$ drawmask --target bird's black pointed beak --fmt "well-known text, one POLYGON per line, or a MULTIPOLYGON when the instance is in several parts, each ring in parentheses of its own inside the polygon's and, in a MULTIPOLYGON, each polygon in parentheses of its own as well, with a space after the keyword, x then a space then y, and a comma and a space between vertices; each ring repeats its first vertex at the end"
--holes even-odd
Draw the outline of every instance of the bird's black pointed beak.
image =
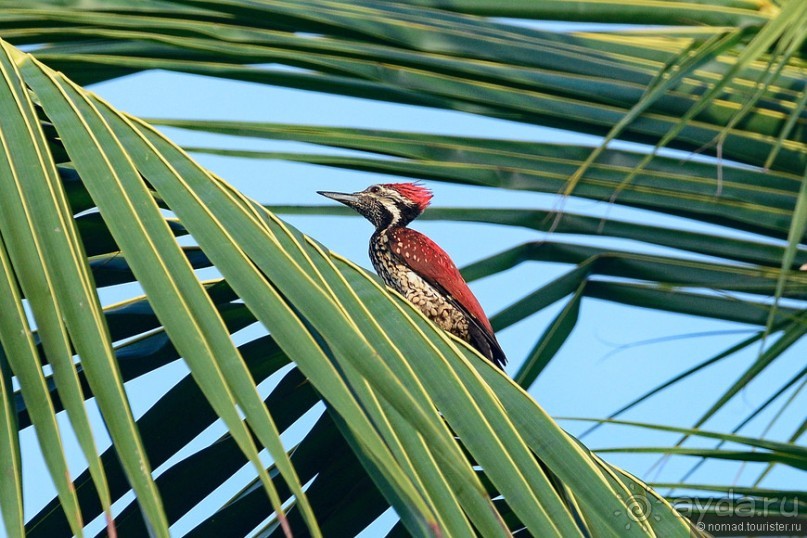
POLYGON ((334 192, 322 191, 318 191, 316 193, 346 205, 349 207, 354 207, 359 202, 359 198, 357 194, 353 194, 334 192))

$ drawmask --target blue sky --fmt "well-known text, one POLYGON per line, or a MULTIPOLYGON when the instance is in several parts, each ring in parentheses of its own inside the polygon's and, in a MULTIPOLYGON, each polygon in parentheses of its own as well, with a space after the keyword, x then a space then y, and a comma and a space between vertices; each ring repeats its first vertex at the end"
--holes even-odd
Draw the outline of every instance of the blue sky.
MULTIPOLYGON (((657 384, 750 335, 749 326, 631 308, 587 298, 574 334, 531 389, 537 401, 554 416, 602 417, 657 384), (637 345, 651 340, 684 336, 664 343, 637 345), (695 336, 725 330, 724 336, 695 336)), ((99 85, 92 89, 120 109, 142 117, 244 120, 389 129, 553 142, 597 143, 595 138, 459 113, 380 103, 178 74, 154 72, 128 77, 99 85)), ((356 191, 372 183, 400 181, 396 178, 279 161, 261 161, 200 155, 197 160, 251 196, 266 204, 326 204, 316 190, 356 191)), ((631 420, 657 422, 663 416, 667 424, 689 426, 756 357, 757 348, 714 366, 687 384, 668 391, 624 416, 631 420)), ((524 242, 545 239, 547 235, 529 230, 464 223, 424 221, 412 225, 438 242, 462 266, 524 242)), ((559 265, 528 263, 471 285, 490 316, 570 268, 559 265)), ((371 230, 369 223, 359 218, 288 216, 286 220, 329 247, 368 268, 367 245, 371 230)), ((434 206, 553 208, 556 200, 552 196, 425 182, 434 190, 434 206)), ((770 395, 773 380, 782 380, 803 366, 804 343, 783 357, 708 424, 711 429, 727 431, 748 412, 770 395)), ((500 333, 499 338, 511 361, 508 371, 513 374, 543 330, 564 305, 563 301, 500 333)), ((259 142, 166 129, 167 133, 182 144, 289 151, 307 151, 305 144, 259 142)), ((28 450, 24 460, 27 516, 35 514, 54 494, 41 462, 28 450)), ((624 428, 604 428, 584 441, 593 447, 667 444, 671 435, 624 428)), ((152 375, 128 386, 136 415, 143 412, 186 371, 180 365, 167 374, 152 375)), ((674 480, 690 465, 678 459, 648 474, 656 456, 610 454, 608 459, 647 480, 674 480)), ((712 464, 695 477, 702 483, 731 483, 738 469, 730 464, 712 464)), ((765 486, 807 489, 805 474, 778 468, 765 486)), ((609 208, 592 202, 569 200, 564 209, 604 216, 609 208)), ((793 431, 801 416, 775 425, 770 437, 783 438, 793 431)), ((244 484, 235 479, 227 491, 217 492, 207 503, 221 502, 244 484)), ((645 212, 610 209, 611 215, 646 220, 645 212)), ((745 432, 759 433, 773 414, 768 411, 745 432)), ((620 248, 652 250, 636 243, 609 241, 620 248)), ((79 455, 70 462, 77 475, 84 466, 79 455)), ((574 434, 585 427, 569 421, 563 425, 574 434)), ((792 409, 805 408, 807 397, 801 393, 792 409)), ((192 526, 191 517, 173 529, 177 533, 192 526)), ((744 473, 736 476, 738 485, 754 474, 744 473)), ((205 434, 212 440, 222 431, 214 428, 205 434)), ((34 438, 27 431, 24 440, 34 438)))

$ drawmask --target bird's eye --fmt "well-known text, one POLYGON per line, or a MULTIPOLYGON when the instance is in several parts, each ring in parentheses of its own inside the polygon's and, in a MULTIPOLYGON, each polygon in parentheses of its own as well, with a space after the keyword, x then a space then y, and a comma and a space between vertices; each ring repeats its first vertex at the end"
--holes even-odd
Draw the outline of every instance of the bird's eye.
POLYGON ((375 194, 380 192, 381 190, 379 186, 373 186, 369 188, 369 192, 375 194))

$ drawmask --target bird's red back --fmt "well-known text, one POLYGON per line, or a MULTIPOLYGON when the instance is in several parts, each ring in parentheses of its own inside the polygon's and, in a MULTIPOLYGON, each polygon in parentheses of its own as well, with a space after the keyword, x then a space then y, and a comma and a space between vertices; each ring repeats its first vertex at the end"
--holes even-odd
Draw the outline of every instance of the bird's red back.
POLYGON ((390 230, 390 242, 389 249, 398 255, 399 259, 407 265, 416 273, 422 277, 435 283, 450 295, 492 335, 494 331, 480 304, 469 288, 456 266, 444 250, 426 236, 412 229, 403 227, 398 227, 390 230))

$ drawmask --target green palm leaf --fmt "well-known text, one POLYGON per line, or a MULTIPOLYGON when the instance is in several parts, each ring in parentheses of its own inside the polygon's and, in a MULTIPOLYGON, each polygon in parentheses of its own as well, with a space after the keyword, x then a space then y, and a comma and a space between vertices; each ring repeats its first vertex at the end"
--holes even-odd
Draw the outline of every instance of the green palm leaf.
MULTIPOLYGON (((660 494, 586 450, 554 422, 526 392, 575 336, 581 312, 593 300, 755 325, 755 335, 651 388, 615 412, 616 416, 762 341, 767 344, 733 381, 715 391, 694 427, 664 427, 683 436, 676 444, 621 447, 622 451, 705 461, 766 462, 760 481, 773 467, 806 468, 798 427, 785 442, 737 432, 804 379, 805 371, 789 373, 730 435, 699 429, 804 340, 805 174, 804 3, 792 0, 775 5, 733 0, 706 5, 686 2, 407 2, 316 0, 191 0, 130 2, 0 2, 1 63, 0 262, 4 316, 0 317, 0 441, 5 479, 0 490, 0 509, 8 535, 55 536, 98 532, 84 525, 103 513, 122 533, 163 535, 246 465, 251 474, 244 486, 187 526, 194 533, 356 535, 391 505, 401 521, 389 534, 502 535, 525 527, 532 535, 683 535, 693 529, 660 494), (195 162, 151 125, 314 145, 317 151, 237 150, 194 144, 191 153, 291 162, 499 189, 564 195, 552 208, 432 208, 423 219, 475 222, 552 234, 505 248, 463 269, 469 280, 498 275, 527 262, 564 266, 546 282, 519 282, 516 297, 490 320, 501 331, 558 304, 547 325, 535 329, 513 382, 382 288, 366 273, 292 228, 274 214, 347 215, 343 208, 287 206, 251 200, 195 162), (122 113, 79 86, 158 69, 456 111, 606 137, 592 146, 397 131, 228 121, 153 120, 150 124, 122 113), (18 433, 34 426, 57 494, 38 514, 23 514, 18 433), (128 388, 144 375, 165 373, 182 359, 190 371, 135 421, 128 388), (63 410, 89 466, 78 477, 69 477, 57 414, 63 410), (591 31, 554 31, 490 17, 608 23, 591 31), (113 444, 104 450, 85 407, 95 397, 113 444), (607 213, 564 211, 575 199, 604 202, 607 213), (653 507, 653 518, 621 519, 638 499, 653 507), (299 442, 288 443, 293 423, 310 417, 299 442), (203 443, 193 441, 221 418, 224 425, 203 443), (720 446, 683 446, 702 434, 720 446), (112 290, 127 289, 123 302, 101 300, 112 290), (663 24, 649 33, 620 24, 663 24), (112 509, 131 490, 138 502, 112 509), (642 223, 622 208, 642 209, 642 223)), ((778 491, 754 486, 747 494, 768 500, 778 491)), ((795 392, 769 424, 794 410, 795 392)), ((729 486, 713 484, 702 489, 720 495, 729 486)), ((690 519, 714 514, 682 510, 690 519)))
MULTIPOLYGON (((149 128, 123 116, 29 58, 7 48, 50 119, 124 259, 142 285, 152 311, 150 325, 159 326, 188 365, 204 397, 227 425, 237 448, 254 463, 275 509, 280 527, 292 532, 282 510, 276 481, 282 476, 307 527, 317 533, 318 523, 291 463, 278 441, 275 422, 266 430, 249 409, 248 392, 238 379, 247 369, 243 355, 232 346, 229 331, 210 294, 194 275, 187 254, 178 248, 149 188, 178 215, 257 320, 261 320, 343 422, 344 433, 367 460, 364 465, 377 471, 380 490, 398 511, 408 528, 419 535, 440 527, 452 533, 468 532, 472 525, 487 534, 500 534, 504 528, 470 464, 466 461, 450 430, 456 431, 474 461, 481 464, 494 487, 504 495, 518 520, 534 533, 565 535, 582 531, 535 458, 543 449, 525 439, 502 405, 500 392, 493 392, 470 365, 480 357, 451 341, 406 306, 396 306, 384 291, 354 267, 334 258, 199 167, 149 128), (273 453, 277 474, 266 474, 239 418, 232 418, 234 398, 223 391, 230 386, 261 444, 273 453), (102 146, 101 138, 115 141, 102 146), (227 360, 230 349, 238 354, 227 360)), ((619 503, 614 483, 605 479, 600 462, 578 452, 573 473, 564 454, 575 450, 576 444, 558 429, 541 433, 541 444, 554 437, 560 454, 540 456, 563 479, 570 494, 586 499, 584 513, 592 510, 590 526, 604 533, 613 523, 607 519, 611 509, 591 501, 609 496, 619 503)), ((146 527, 159 534, 167 531, 166 509, 143 501, 160 502, 156 494, 138 490, 137 479, 129 475, 143 510, 146 527)), ((92 381, 92 362, 98 354, 82 354, 82 375, 99 399, 103 397, 92 381)), ((53 532, 52 516, 32 522, 31 532, 53 532)), ((126 472, 125 442, 112 439, 126 472)), ((684 532, 686 527, 675 517, 668 523, 684 532)), ((110 312, 102 320, 101 331, 109 331, 110 312)), ((78 516, 78 505, 64 511, 68 518, 78 516)), ((256 409, 271 420, 263 403, 256 409)), ((125 327, 135 334, 144 328, 125 327)), ((116 497, 122 484, 115 479, 116 497)), ((530 399, 519 405, 537 406, 530 399)), ((96 480, 92 489, 101 494, 96 480)), ((89 270, 85 257, 81 266, 89 270)))

